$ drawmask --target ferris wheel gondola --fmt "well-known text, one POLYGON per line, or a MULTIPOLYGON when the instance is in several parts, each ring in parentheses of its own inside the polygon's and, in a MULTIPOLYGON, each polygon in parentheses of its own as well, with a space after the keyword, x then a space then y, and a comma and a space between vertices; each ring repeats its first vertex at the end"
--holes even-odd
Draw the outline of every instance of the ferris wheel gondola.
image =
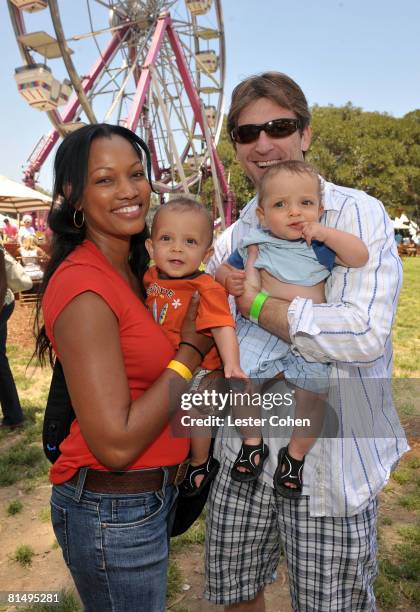
POLYGON ((23 62, 16 70, 15 77, 19 92, 32 107, 46 113, 53 126, 52 131, 39 142, 30 158, 25 175, 27 184, 32 184, 58 139, 83 124, 101 121, 124 125, 136 131, 148 144, 152 152, 154 179, 159 191, 193 191, 204 174, 212 173, 218 214, 229 224, 231 217, 231 200, 227 197, 229 191, 216 149, 223 122, 225 47, 221 0, 71 0, 8 0, 10 16, 23 62))

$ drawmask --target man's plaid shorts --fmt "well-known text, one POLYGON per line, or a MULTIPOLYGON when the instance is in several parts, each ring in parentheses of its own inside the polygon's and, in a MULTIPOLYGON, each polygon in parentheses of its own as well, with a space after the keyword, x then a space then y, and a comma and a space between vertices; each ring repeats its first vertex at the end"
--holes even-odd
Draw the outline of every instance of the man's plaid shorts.
POLYGON ((360 514, 349 517, 310 517, 308 498, 303 496, 298 500, 289 500, 276 495, 273 489, 260 480, 252 484, 234 482, 229 472, 233 464, 223 458, 221 467, 210 494, 207 518, 206 551, 206 574, 205 597, 214 603, 227 605, 254 599, 260 590, 276 579, 276 570, 283 547, 287 562, 292 605, 294 611, 305 612, 363 612, 376 610, 373 583, 377 572, 376 553, 376 529, 377 503, 375 498, 360 514))

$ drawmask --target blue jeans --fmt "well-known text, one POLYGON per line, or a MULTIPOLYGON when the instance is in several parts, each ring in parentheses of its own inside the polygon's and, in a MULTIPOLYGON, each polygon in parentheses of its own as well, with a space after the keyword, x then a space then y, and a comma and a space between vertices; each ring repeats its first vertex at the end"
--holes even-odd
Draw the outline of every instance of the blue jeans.
POLYGON ((3 423, 6 425, 15 425, 23 421, 24 417, 21 407, 16 387, 6 353, 7 335, 7 322, 13 312, 15 303, 14 301, 10 304, 4 305, 0 311, 0 402, 3 414, 3 423))
POLYGON ((168 524, 177 494, 176 486, 166 486, 159 491, 134 494, 100 494, 83 490, 82 468, 77 487, 68 484, 54 485, 52 490, 51 505, 52 522, 55 534, 62 549, 64 559, 72 575, 86 612, 164 612, 166 600, 168 554, 168 524))

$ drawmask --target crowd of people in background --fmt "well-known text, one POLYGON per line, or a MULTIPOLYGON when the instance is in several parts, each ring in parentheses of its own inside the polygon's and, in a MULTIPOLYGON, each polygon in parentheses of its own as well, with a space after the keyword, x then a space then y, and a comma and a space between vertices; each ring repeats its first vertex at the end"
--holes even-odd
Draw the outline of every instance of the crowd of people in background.
POLYGON ((420 231, 416 234, 411 234, 406 230, 395 230, 395 239, 398 249, 398 251, 400 256, 406 255, 411 256, 420 256, 420 231))

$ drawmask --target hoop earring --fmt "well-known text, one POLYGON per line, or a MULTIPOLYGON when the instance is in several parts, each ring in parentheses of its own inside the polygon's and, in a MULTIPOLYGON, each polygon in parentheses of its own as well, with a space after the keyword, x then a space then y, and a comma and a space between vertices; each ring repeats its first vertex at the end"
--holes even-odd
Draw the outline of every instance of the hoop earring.
POLYGON ((73 221, 75 228, 80 229, 84 226, 85 222, 84 211, 81 209, 75 209, 74 212, 73 217, 73 221), (76 219, 76 215, 78 212, 82 214, 82 219, 80 224, 78 224, 76 219))

